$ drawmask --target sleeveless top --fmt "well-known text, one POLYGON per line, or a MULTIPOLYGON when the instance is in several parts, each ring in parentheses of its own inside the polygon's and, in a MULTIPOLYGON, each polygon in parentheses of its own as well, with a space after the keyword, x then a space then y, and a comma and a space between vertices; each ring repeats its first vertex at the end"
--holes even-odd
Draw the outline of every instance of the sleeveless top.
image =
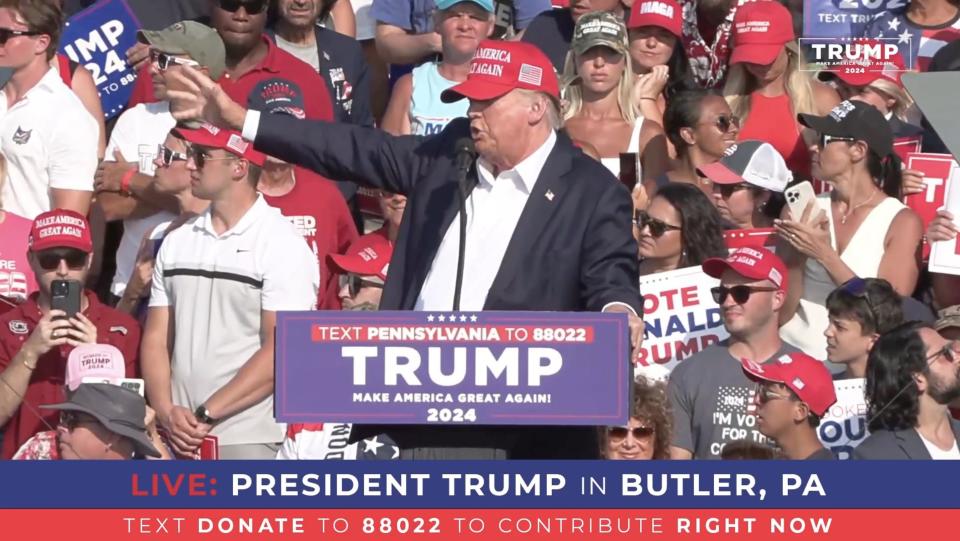
POLYGON ((408 115, 410 121, 411 133, 415 135, 433 135, 439 133, 453 118, 466 117, 469 101, 464 99, 453 103, 443 103, 440 98, 441 92, 459 83, 445 79, 439 74, 437 62, 427 62, 412 69, 412 89, 411 102, 408 115))
POLYGON ((71 60, 70 58, 63 54, 59 53, 56 55, 56 59, 58 66, 58 73, 61 79, 68 88, 72 88, 72 81, 75 71, 79 68, 80 64, 71 60))
MULTIPOLYGON (((827 296, 838 286, 832 280, 824 267, 814 259, 808 257, 804 271, 804 286, 800 304, 794 317, 780 329, 781 338, 809 355, 822 360, 826 360, 826 339, 823 334, 828 325, 828 313, 825 305, 827 296)), ((843 261, 859 278, 876 278, 885 249, 884 244, 887 232, 894 218, 906 206, 897 199, 888 197, 871 211, 855 232, 841 255, 843 261)), ((831 246, 836 250, 837 242, 832 213, 830 209, 830 194, 822 194, 816 198, 817 207, 824 210, 829 220, 831 246)), ((841 365, 827 365, 833 372, 842 370, 841 365)))
POLYGON ((801 135, 801 127, 798 123, 789 96, 785 94, 775 97, 766 97, 755 91, 750 97, 750 111, 739 132, 738 140, 760 140, 770 143, 783 157, 789 169, 793 172, 796 178, 810 179, 810 154, 801 135))
MULTIPOLYGON (((627 152, 637 152, 639 146, 640 134, 644 119, 644 117, 639 116, 635 121, 629 142, 627 148, 627 152)), ((615 157, 600 158, 601 163, 612 173, 619 178, 620 168, 620 156, 615 157)), ((643 178, 641 165, 638 161, 637 168, 637 176, 638 182, 643 178)))

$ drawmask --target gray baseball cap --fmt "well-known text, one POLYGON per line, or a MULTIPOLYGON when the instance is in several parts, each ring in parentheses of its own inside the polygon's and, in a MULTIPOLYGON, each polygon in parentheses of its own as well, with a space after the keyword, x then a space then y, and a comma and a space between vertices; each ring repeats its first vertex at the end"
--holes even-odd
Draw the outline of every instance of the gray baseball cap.
POLYGON ((82 383, 69 396, 67 402, 40 406, 41 408, 65 411, 76 411, 88 414, 94 417, 107 429, 132 441, 139 453, 149 456, 160 457, 160 453, 153 445, 147 436, 145 423, 146 405, 144 398, 135 392, 120 386, 106 383, 82 383))
POLYGON ((212 79, 217 80, 225 73, 225 47, 221 37, 214 29, 198 22, 186 20, 176 23, 161 30, 140 30, 137 34, 138 41, 145 43, 158 50, 165 53, 186 55, 201 65, 208 68, 212 79))

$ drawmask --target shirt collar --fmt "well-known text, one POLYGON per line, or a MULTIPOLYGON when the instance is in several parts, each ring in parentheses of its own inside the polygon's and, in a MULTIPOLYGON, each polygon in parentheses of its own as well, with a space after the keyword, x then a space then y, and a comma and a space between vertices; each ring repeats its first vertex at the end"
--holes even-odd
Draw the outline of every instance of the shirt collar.
POLYGON ((259 218, 265 212, 271 208, 267 203, 263 195, 258 193, 257 198, 253 205, 233 227, 222 234, 218 234, 214 229, 212 225, 212 208, 208 207, 198 218, 195 227, 206 232, 215 238, 225 238, 234 235, 240 235, 247 231, 259 218))
MULTIPOLYGON (((27 100, 30 96, 36 92, 51 92, 53 89, 56 82, 62 82, 56 69, 51 67, 39 81, 32 87, 20 98, 20 102, 27 100)), ((5 96, 5 85, 0 91, 5 96)))
POLYGON ((527 193, 530 194, 546 162, 556 143, 557 138, 555 132, 551 130, 546 140, 540 147, 510 170, 503 171, 495 178, 493 174, 493 166, 483 158, 478 158, 477 163, 478 175, 480 182, 492 185, 496 179, 504 176, 517 178, 518 176, 527 193))
POLYGON ((225 77, 228 80, 238 81, 247 75, 263 71, 278 73, 281 68, 279 58, 278 48, 265 32, 260 38, 266 42, 268 50, 265 56, 260 63, 248 71, 235 78, 225 77))

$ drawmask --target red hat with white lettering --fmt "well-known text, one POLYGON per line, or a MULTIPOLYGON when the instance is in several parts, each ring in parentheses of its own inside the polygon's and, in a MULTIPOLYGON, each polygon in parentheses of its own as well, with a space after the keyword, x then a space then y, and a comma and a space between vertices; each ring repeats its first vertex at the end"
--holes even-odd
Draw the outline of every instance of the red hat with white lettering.
POLYGON ((667 30, 678 38, 682 38, 682 7, 674 0, 644 0, 634 3, 627 26, 631 29, 649 26, 656 26, 667 30))
POLYGON ((88 253, 92 252, 93 246, 89 223, 84 216, 72 210, 60 209, 54 209, 39 215, 34 219, 28 239, 28 244, 30 251, 37 252, 53 248, 73 248, 88 253))
POLYGON ((736 8, 731 36, 732 48, 730 64, 749 63, 761 65, 768 65, 774 62, 785 44, 795 39, 792 16, 785 6, 772 0, 760 0, 741 5, 736 8))
POLYGON ((811 411, 821 418, 837 400, 833 378, 823 362, 801 352, 796 352, 782 355, 773 361, 761 365, 747 359, 741 359, 741 366, 748 377, 755 380, 783 384, 794 392, 800 400, 808 405, 811 411))
POLYGON ((902 88, 901 74, 906 71, 905 63, 902 55, 898 51, 890 57, 883 56, 884 45, 877 40, 865 39, 845 45, 858 53, 858 59, 851 59, 837 67, 836 71, 823 71, 818 75, 821 79, 833 76, 852 86, 866 86, 879 79, 885 79, 902 88), (861 45, 858 50, 855 45, 861 45))
POLYGON ((515 41, 485 40, 479 46, 472 61, 470 73, 465 81, 445 90, 441 95, 441 100, 447 104, 465 98, 482 101, 498 98, 515 89, 524 89, 543 92, 559 101, 559 86, 556 73, 550 60, 537 46, 525 42, 515 41))
POLYGON ((782 260, 772 252, 764 248, 758 247, 742 247, 735 250, 726 258, 711 258, 704 261, 702 265, 703 271, 708 275, 715 278, 721 278, 724 272, 729 269, 747 278, 754 280, 768 280, 784 292, 787 288, 787 269, 782 260))
POLYGON ((175 130, 188 142, 206 147, 225 150, 249 161, 257 166, 262 167, 266 158, 265 154, 255 150, 253 144, 245 140, 238 131, 219 128, 208 123, 203 123, 198 129, 179 127, 175 130))
POLYGON ((345 254, 334 254, 328 255, 330 262, 342 272, 354 274, 361 276, 378 278, 382 281, 386 280, 387 272, 392 255, 393 247, 386 235, 386 229, 382 229, 359 237, 347 250, 345 254))

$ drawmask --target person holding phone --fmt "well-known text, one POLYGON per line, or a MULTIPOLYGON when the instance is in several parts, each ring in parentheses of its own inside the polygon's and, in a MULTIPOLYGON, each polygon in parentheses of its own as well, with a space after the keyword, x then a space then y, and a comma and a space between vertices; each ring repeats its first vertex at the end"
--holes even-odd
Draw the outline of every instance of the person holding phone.
POLYGON ((57 423, 57 413, 47 411, 39 412, 38 405, 64 401, 65 372, 69 354, 76 345, 98 343, 111 344, 123 352, 128 377, 136 377, 140 329, 136 322, 129 316, 102 304, 93 292, 82 288, 90 269, 93 248, 89 224, 83 216, 73 211, 57 209, 39 215, 33 222, 28 238, 28 259, 39 289, 22 304, 0 317, 0 425, 4 432, 0 456, 8 460, 31 435, 57 423))
POLYGON ((793 195, 793 190, 808 183, 789 188, 785 193, 790 210, 782 220, 775 220, 775 226, 782 241, 778 251, 787 263, 790 274, 790 287, 784 308, 781 312, 781 334, 785 340, 817 359, 827 358, 825 331, 829 324, 826 300, 831 291, 853 278, 884 278, 903 296, 912 295, 920 272, 915 255, 920 244, 923 226, 919 216, 898 200, 901 181, 900 163, 893 151, 893 138, 889 124, 880 111, 862 101, 844 101, 825 116, 799 115, 800 123, 818 132, 818 142, 811 150, 814 176, 829 183, 834 190, 811 199, 812 203, 804 204, 793 195))

